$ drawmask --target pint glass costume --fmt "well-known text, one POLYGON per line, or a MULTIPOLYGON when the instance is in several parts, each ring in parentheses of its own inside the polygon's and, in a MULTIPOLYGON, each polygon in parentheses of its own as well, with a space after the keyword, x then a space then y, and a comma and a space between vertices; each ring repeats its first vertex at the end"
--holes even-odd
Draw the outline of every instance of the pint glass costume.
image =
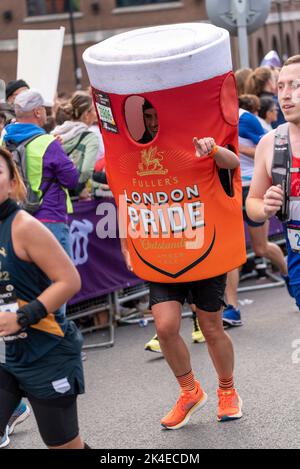
POLYGON ((86 50, 83 57, 89 74, 105 146, 106 169, 109 183, 117 203, 127 232, 126 236, 132 264, 135 274, 148 281, 173 283, 195 281, 216 276, 232 270, 245 262, 246 256, 241 204, 241 184, 239 167, 233 172, 230 193, 226 193, 221 183, 217 166, 211 156, 196 158, 193 138, 213 137, 219 146, 228 146, 237 154, 238 102, 235 81, 232 69, 229 34, 224 30, 211 25, 188 23, 135 30, 115 36, 86 50), (129 130, 125 110, 131 96, 139 96, 152 104, 158 115, 159 129, 154 139, 145 145, 136 141, 129 130))

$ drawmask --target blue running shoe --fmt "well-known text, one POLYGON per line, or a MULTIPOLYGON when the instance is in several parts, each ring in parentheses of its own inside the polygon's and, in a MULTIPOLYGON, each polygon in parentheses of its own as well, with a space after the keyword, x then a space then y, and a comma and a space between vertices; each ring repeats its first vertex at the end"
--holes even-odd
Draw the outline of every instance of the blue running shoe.
POLYGON ((15 427, 25 421, 30 415, 30 408, 27 404, 22 401, 21 401, 19 405, 14 412, 11 417, 9 421, 8 426, 9 430, 8 431, 8 435, 11 435, 14 431, 15 427))
POLYGON ((230 326, 235 327, 244 325, 243 324, 241 318, 241 314, 239 309, 234 308, 232 305, 228 305, 225 309, 223 313, 223 325, 226 326, 230 326))
POLYGON ((1 438, 0 436, 0 449, 7 447, 9 445, 10 441, 8 434, 8 426, 7 426, 4 434, 1 438))

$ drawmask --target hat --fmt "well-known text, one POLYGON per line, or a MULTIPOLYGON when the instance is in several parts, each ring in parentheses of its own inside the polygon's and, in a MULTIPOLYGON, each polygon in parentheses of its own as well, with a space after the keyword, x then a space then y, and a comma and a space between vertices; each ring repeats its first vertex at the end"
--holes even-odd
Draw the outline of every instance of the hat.
POLYGON ((39 92, 32 89, 29 89, 17 95, 17 96, 14 103, 14 107, 16 112, 20 111, 23 112, 29 112, 37 108, 41 107, 46 106, 46 104, 42 96, 39 92))
POLYGON ((143 108, 143 112, 147 111, 146 110, 154 108, 154 107, 149 101, 145 99, 144 103, 142 107, 143 108))
POLYGON ((272 67, 279 68, 282 66, 282 62, 277 52, 273 50, 272 50, 266 54, 261 63, 260 66, 269 67, 274 66, 272 67))
POLYGON ((17 80, 9 81, 6 87, 6 100, 12 95, 13 95, 14 92, 23 87, 27 87, 29 90, 29 86, 24 80, 20 79, 21 80, 17 80))

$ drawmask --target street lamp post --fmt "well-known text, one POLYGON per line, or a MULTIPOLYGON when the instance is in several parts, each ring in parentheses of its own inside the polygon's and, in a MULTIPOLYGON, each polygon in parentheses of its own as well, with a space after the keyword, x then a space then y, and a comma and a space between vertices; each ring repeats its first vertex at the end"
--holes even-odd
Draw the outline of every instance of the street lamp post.
POLYGON ((260 28, 264 23, 270 11, 271 5, 271 0, 244 0, 218 0, 206 0, 206 10, 209 17, 213 24, 225 28, 233 35, 238 37, 239 42, 240 66, 244 68, 249 66, 249 56, 248 35, 260 28))
POLYGON ((277 11, 278 15, 279 34, 281 45, 281 57, 284 63, 287 60, 288 56, 286 50, 285 44, 285 40, 283 26, 282 4, 282 0, 276 0, 277 11))
POLYGON ((76 36, 75 30, 74 15, 73 0, 68 0, 68 5, 69 17, 70 27, 72 42, 73 60, 74 66, 74 72, 76 88, 77 90, 82 88, 81 82, 82 74, 81 69, 79 65, 77 53, 76 36))
POLYGON ((232 10, 236 18, 237 22, 238 35, 240 58, 240 64, 241 68, 249 68, 249 48, 248 44, 247 21, 247 0, 236 0, 232 2, 232 10))

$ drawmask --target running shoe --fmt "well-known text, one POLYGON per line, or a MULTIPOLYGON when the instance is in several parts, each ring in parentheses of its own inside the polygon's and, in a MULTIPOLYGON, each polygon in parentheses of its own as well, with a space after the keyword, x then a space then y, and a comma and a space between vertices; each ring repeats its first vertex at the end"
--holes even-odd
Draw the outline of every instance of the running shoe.
POLYGON ((232 305, 228 305, 224 310, 223 315, 223 325, 226 326, 238 327, 243 325, 241 318, 241 314, 239 309, 234 308, 232 305))
POLYGON ((180 428, 187 424, 192 414, 201 409, 206 404, 208 397, 206 393, 202 389, 199 382, 196 380, 196 391, 191 392, 185 391, 181 392, 180 396, 175 405, 171 410, 161 421, 161 425, 166 429, 175 430, 180 428))
POLYGON ((145 344, 144 348, 145 350, 157 353, 162 353, 161 350, 158 337, 156 334, 150 341, 145 344))
POLYGON ((235 389, 229 390, 228 391, 224 390, 218 389, 218 393, 219 403, 217 421, 222 422, 239 419, 242 417, 242 401, 235 389))
POLYGON ((0 437, 0 449, 7 447, 9 445, 10 441, 8 434, 8 425, 5 430, 5 432, 3 436, 4 437, 0 437))
POLYGON ((11 435, 14 431, 15 427, 23 422, 29 417, 31 412, 30 408, 27 404, 22 401, 21 401, 19 405, 14 412, 11 417, 8 423, 8 427, 9 429, 8 434, 11 435))
POLYGON ((197 317, 193 317, 193 326, 194 328, 192 332, 192 339, 194 343, 201 343, 205 342, 205 339, 201 330, 199 326, 199 323, 197 317))

